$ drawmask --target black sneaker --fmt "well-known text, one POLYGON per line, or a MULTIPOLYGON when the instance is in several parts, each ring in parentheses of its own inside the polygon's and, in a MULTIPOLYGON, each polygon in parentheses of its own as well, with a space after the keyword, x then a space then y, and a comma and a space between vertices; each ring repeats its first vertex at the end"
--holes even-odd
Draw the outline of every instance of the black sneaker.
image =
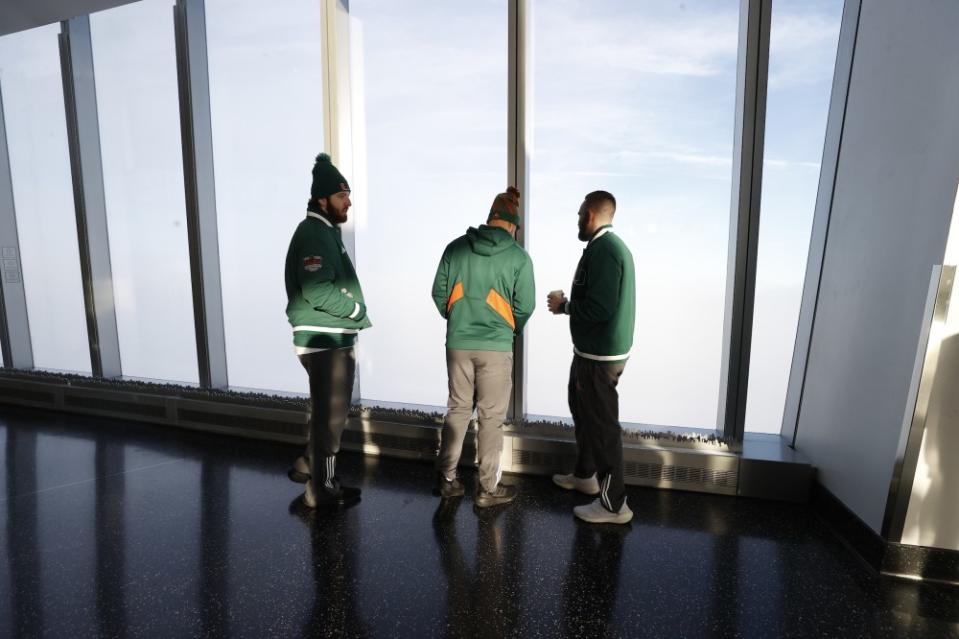
POLYGON ((464 496, 465 490, 463 485, 456 476, 451 480, 447 479, 443 473, 437 473, 436 484, 433 493, 443 499, 464 496))
POLYGON ((359 501, 361 496, 361 490, 357 488, 344 486, 340 486, 336 493, 324 492, 318 495, 313 492, 312 483, 307 483, 305 492, 303 496, 303 502, 306 506, 311 508, 338 507, 346 505, 351 505, 359 501))
POLYGON ((475 500, 475 505, 480 508, 484 508, 508 503, 514 500, 518 493, 517 487, 498 484, 494 491, 489 492, 481 488, 478 491, 475 500))
POLYGON ((294 462, 288 471, 288 476, 291 481, 296 483, 305 484, 310 480, 310 473, 309 464, 305 456, 299 456, 294 462))

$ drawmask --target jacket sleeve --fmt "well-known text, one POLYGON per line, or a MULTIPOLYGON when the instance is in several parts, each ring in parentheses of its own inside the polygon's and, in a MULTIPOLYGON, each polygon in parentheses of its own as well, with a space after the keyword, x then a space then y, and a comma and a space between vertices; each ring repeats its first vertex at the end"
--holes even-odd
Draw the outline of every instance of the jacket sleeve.
POLYGON ((515 324, 515 333, 520 334, 535 308, 535 284, 533 268, 531 260, 527 254, 525 261, 518 271, 513 293, 513 304, 512 308, 515 324))
POLYGON ((589 323, 600 323, 610 320, 619 306, 621 283, 623 272, 622 266, 610 251, 602 251, 592 256, 588 265, 588 281, 585 298, 571 301, 569 305, 569 313, 572 319, 589 323))
POLYGON ((332 254, 329 246, 318 240, 301 245, 297 253, 299 281, 302 295, 315 309, 340 318, 359 320, 365 316, 366 309, 364 304, 353 299, 352 295, 345 290, 336 286, 336 272, 333 265, 337 256, 332 254))
POLYGON ((447 318, 447 304, 449 296, 449 282, 450 250, 448 246, 442 256, 435 275, 432 288, 432 298, 437 309, 442 317, 447 318))

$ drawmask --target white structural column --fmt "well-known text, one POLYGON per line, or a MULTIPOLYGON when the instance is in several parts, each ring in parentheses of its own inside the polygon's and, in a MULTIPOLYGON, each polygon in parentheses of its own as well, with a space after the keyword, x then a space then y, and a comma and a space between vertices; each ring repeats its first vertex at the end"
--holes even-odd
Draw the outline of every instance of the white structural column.
POLYGON ((861 9, 861 0, 845 0, 838 46, 821 167, 820 177, 804 281, 804 286, 784 410, 781 434, 795 445, 802 397, 815 321, 829 229, 843 133, 861 9))
MULTIPOLYGON (((530 229, 529 204, 531 195, 529 187, 529 161, 532 148, 532 30, 532 0, 509 0, 508 55, 508 182, 521 192, 520 205, 521 227, 515 236, 520 245, 527 249, 530 229)), ((522 420, 526 413, 526 336, 522 334, 516 337, 514 345, 513 393, 511 399, 510 416, 515 421, 522 420)))
POLYGON ((61 23, 60 50, 66 116, 76 212, 80 260, 93 376, 110 378, 122 375, 112 277, 94 73, 92 44, 89 16, 81 16, 61 23))
POLYGON ((742 440, 744 432, 747 390, 751 345, 760 213, 770 26, 771 0, 741 0, 732 191, 723 350, 717 423, 717 430, 729 439, 742 440))
POLYGON ((12 180, 8 151, 5 120, 3 111, 2 86, 0 86, 0 341, 3 353, 3 366, 24 369, 33 368, 33 358, 21 265, 12 180))
POLYGON ((215 188, 204 0, 178 0, 174 10, 179 100, 186 208, 199 379, 202 387, 225 389, 228 385, 224 321, 220 267, 215 188))
MULTIPOLYGON (((355 234, 356 217, 365 215, 366 207, 365 149, 354 149, 354 140, 352 120, 351 49, 351 21, 349 0, 321 0, 321 16, 323 36, 323 109, 325 146, 334 163, 351 185, 353 204, 349 221, 342 227, 344 244, 352 260, 357 262, 355 234)), ((361 398, 360 367, 357 365, 352 399, 355 403, 361 398)), ((358 276, 362 282, 363 275, 361 271, 358 276)))

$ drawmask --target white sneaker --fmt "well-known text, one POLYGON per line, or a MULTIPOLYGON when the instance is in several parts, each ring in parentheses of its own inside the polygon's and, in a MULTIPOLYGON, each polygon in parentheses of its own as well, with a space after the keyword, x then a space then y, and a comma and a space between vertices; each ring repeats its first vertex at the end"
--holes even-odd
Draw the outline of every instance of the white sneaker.
POLYGON ((595 473, 587 478, 580 478, 572 474, 565 475, 561 474, 552 475, 552 479, 555 484, 560 487, 569 490, 575 490, 588 495, 596 495, 600 493, 600 488, 595 473))
POLYGON ((598 498, 589 504, 575 507, 573 510, 575 516, 584 521, 591 523, 603 523, 626 524, 633 518, 633 513, 627 505, 625 501, 619 511, 615 513, 608 510, 602 506, 598 498))

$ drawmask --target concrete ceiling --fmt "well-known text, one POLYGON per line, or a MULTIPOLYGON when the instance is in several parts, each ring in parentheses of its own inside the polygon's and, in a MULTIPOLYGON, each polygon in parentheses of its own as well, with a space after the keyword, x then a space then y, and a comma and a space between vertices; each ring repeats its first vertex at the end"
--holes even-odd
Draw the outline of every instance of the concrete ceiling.
MULTIPOLYGON (((0 0, 0 35, 4 35, 94 12, 133 2, 137 0, 0 0)), ((175 0, 170 0, 171 7, 175 0)))

